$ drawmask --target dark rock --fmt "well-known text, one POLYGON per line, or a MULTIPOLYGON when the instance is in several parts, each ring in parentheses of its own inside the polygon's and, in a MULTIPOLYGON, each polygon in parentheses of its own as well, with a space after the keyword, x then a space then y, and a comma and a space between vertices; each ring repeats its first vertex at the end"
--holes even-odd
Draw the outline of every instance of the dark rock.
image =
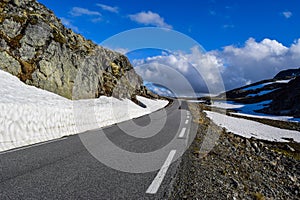
POLYGON ((281 89, 278 90, 274 96, 270 105, 266 108, 261 110, 261 112, 277 115, 285 115, 297 117, 300 117, 300 103, 299 105, 300 99, 300 78, 299 76, 295 78, 296 79, 290 81, 286 86, 281 89))
POLYGON ((239 186, 239 182, 233 178, 230 178, 230 180, 231 180, 234 187, 237 188, 239 186))
POLYGON ((278 79, 280 80, 284 79, 288 79, 298 76, 300 76, 300 68, 296 69, 290 69, 281 71, 276 75, 275 75, 274 79, 278 79))

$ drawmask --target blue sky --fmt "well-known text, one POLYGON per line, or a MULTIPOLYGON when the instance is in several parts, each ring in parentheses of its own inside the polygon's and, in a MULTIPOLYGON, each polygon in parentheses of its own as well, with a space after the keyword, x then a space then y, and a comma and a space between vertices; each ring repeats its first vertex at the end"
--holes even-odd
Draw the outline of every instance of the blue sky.
POLYGON ((174 93, 183 96, 192 96, 192 93, 216 93, 235 88, 258 81, 271 78, 281 70, 300 67, 300 0, 187 0, 183 1, 175 0, 170 1, 164 0, 125 0, 64 0, 59 2, 51 0, 38 0, 52 10, 62 21, 68 27, 97 43, 123 52, 129 57, 135 68, 145 81, 173 89, 174 93), (158 28, 144 28, 151 27, 167 28, 169 30, 158 30, 158 28), (145 49, 138 50, 139 45, 145 49))
POLYGON ((149 1, 133 0, 84 0, 63 0, 58 2, 51 0, 38 0, 42 3, 54 11, 57 16, 64 19, 65 22, 70 23, 69 26, 78 31, 86 37, 98 43, 118 33, 129 29, 147 26, 162 26, 172 28, 191 37, 197 41, 207 50, 219 49, 228 45, 242 45, 248 38, 252 37, 259 41, 265 38, 275 39, 286 45, 290 45, 295 40, 300 37, 300 1, 296 0, 204 0, 187 0, 183 1, 175 0, 169 1, 153 0, 149 1), (156 14, 164 21, 160 24, 158 18, 143 23, 135 21, 133 16, 142 12, 149 14, 156 14), (85 14, 78 9, 73 8, 81 8, 91 12, 85 14))

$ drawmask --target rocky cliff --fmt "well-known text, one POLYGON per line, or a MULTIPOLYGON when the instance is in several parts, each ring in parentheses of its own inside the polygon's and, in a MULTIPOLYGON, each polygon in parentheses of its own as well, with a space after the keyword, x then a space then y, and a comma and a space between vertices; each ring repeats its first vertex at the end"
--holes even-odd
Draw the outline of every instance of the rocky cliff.
POLYGON ((64 27, 59 19, 55 17, 54 13, 34 0, 0 0, 0 69, 4 70, 20 78, 23 82, 55 93, 70 99, 97 98, 101 95, 112 96, 119 98, 129 98, 134 99, 137 94, 144 95, 148 92, 142 85, 142 78, 136 74, 131 64, 125 56, 97 45, 70 30, 64 27))

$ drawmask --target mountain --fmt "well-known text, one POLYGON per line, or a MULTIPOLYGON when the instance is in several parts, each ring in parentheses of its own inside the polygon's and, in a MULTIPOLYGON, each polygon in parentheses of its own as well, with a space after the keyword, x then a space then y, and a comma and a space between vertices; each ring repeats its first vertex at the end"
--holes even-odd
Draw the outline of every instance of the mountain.
POLYGON ((290 69, 279 72, 275 77, 271 79, 265 80, 242 87, 228 91, 217 96, 215 99, 224 99, 240 103, 249 104, 257 103, 265 101, 269 101, 269 103, 262 109, 256 111, 267 114, 292 116, 296 118, 300 118, 300 69, 290 69))
POLYGON ((79 99, 96 98, 102 95, 111 96, 136 100, 136 95, 152 95, 142 84, 142 79, 134 70, 127 57, 119 53, 107 49, 97 45, 63 26, 60 20, 54 14, 54 13, 41 4, 34 0, 2 0, 0 3, 0 69, 8 72, 16 76, 25 83, 60 95, 70 99, 79 99))
POLYGON ((296 69, 292 69, 284 70, 278 73, 274 78, 275 79, 283 79, 292 78, 298 76, 300 76, 300 68, 296 69))

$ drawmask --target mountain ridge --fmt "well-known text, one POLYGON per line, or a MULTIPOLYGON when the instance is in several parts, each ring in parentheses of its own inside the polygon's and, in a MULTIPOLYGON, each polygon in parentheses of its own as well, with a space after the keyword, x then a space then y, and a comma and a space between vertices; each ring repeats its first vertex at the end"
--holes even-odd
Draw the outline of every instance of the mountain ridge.
POLYGON ((234 89, 230 90, 210 99, 215 100, 227 100, 245 104, 250 104, 257 103, 265 101, 271 101, 262 109, 256 111, 259 112, 274 115, 283 115, 292 116, 296 118, 300 118, 300 106, 298 102, 300 102, 300 69, 288 69, 280 72, 272 78, 264 80, 241 87, 234 89))

